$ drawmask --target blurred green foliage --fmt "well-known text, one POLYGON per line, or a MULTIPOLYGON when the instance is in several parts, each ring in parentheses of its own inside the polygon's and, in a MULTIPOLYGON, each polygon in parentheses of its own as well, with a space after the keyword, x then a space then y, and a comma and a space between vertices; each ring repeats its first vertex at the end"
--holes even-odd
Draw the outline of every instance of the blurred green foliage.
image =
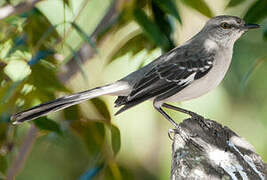
MULTIPOLYGON (((146 163, 135 160, 132 150, 126 155, 126 163, 119 158, 121 148, 125 146, 121 129, 113 122, 112 109, 107 98, 96 98, 86 103, 96 115, 77 105, 66 109, 60 114, 39 118, 33 122, 18 126, 12 126, 9 117, 14 113, 44 102, 54 99, 60 95, 72 92, 75 87, 72 83, 62 82, 59 77, 71 60, 76 63, 83 78, 81 84, 94 84, 101 77, 94 77, 95 81, 90 81, 94 69, 98 69, 98 65, 102 64, 106 68, 113 67, 121 60, 126 61, 127 57, 136 64, 134 68, 140 68, 158 55, 158 47, 163 53, 175 47, 178 43, 176 35, 181 36, 178 30, 184 27, 185 10, 195 13, 200 19, 211 17, 218 13, 210 1, 198 0, 133 0, 129 1, 117 0, 107 0, 103 1, 93 0, 44 0, 28 11, 0 20, 0 165, 0 178, 5 177, 11 167, 14 160, 29 129, 29 124, 33 124, 39 129, 37 138, 32 150, 27 158, 25 166, 15 176, 20 179, 77 179, 167 179, 170 167, 166 166, 167 172, 151 171, 155 165, 156 157, 152 159, 140 159, 153 163, 146 163), (83 44, 89 45, 94 53, 101 58, 90 60, 89 68, 82 63, 79 50, 83 44), (105 22, 100 22, 106 14, 113 17, 105 22), (101 28, 96 35, 96 28, 101 28)), ((265 62, 267 54, 266 48, 267 30, 266 22, 267 12, 267 0, 256 0, 249 4, 242 0, 222 0, 226 9, 232 9, 231 13, 242 12, 246 21, 263 24, 262 34, 257 31, 254 35, 241 39, 236 45, 233 64, 224 84, 231 101, 237 112, 241 109, 249 109, 254 116, 250 119, 262 128, 255 135, 250 132, 241 135, 251 138, 261 133, 266 134, 266 111, 267 103, 265 78, 266 74, 265 62)), ((160 158, 160 152, 153 152, 162 145, 156 135, 160 134, 157 128, 155 135, 145 134, 156 139, 156 147, 151 147, 150 153, 160 158)), ((255 144, 255 146, 261 148, 259 152, 267 161, 267 143, 255 144)), ((2 7, 21 4, 24 0, 7 0, 0 3, 2 7)), ((124 70, 128 73, 134 69, 125 64, 122 68, 114 68, 113 74, 118 74, 124 70)), ((136 146, 144 146, 138 137, 139 132, 135 132, 136 146)), ((149 116, 149 111, 142 117, 126 117, 139 119, 143 117, 142 124, 149 116)), ((232 113, 228 118, 232 120, 236 119, 232 113)), ((234 123, 229 126, 234 128, 240 126, 234 123)), ((151 116, 156 120, 157 114, 153 112, 151 116)), ((245 118, 239 113, 239 119, 245 118)), ((147 126, 151 129, 156 127, 147 126)), ((72 67, 66 70, 71 71, 72 67)))

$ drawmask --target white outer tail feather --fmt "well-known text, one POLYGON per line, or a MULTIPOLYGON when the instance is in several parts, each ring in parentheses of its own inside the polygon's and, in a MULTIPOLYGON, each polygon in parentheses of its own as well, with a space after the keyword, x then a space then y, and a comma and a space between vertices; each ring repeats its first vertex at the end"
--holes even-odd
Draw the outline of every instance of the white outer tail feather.
POLYGON ((52 101, 39 105, 27 110, 18 113, 11 116, 11 120, 14 121, 13 124, 18 124, 35 119, 39 117, 44 116, 49 113, 58 111, 66 108, 80 103, 87 100, 95 98, 99 96, 106 95, 127 95, 130 91, 131 88, 127 82, 118 81, 118 82, 104 86, 81 92, 67 96, 62 97, 52 101))

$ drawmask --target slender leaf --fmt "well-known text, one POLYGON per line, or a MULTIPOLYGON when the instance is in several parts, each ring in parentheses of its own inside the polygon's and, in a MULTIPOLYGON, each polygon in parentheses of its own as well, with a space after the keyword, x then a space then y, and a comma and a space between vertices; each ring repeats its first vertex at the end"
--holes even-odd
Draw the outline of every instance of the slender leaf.
POLYGON ((79 121, 74 121, 71 125, 72 129, 81 137, 86 146, 89 153, 94 157, 95 157, 100 154, 103 148, 104 148, 103 143, 104 145, 105 136, 105 132, 104 123, 94 122, 90 120, 87 120, 83 122, 79 121))
POLYGON ((149 18, 145 13, 144 11, 139 9, 135 9, 134 12, 134 17, 136 21, 141 27, 146 35, 158 46, 164 49, 166 49, 167 46, 168 48, 168 40, 166 36, 161 32, 159 27, 152 21, 149 18))
POLYGON ((86 33, 74 22, 71 23, 71 24, 76 31, 78 32, 82 39, 83 39, 96 51, 94 52, 98 52, 97 49, 96 45, 86 33))
POLYGON ((46 36, 46 41, 41 44, 38 44, 43 35, 47 34, 47 31, 50 31, 51 26, 53 26, 50 22, 45 15, 44 15, 36 8, 33 9, 25 14, 26 19, 27 17, 27 22, 23 28, 23 33, 24 31, 27 35, 27 44, 32 44, 30 45, 34 46, 37 44, 41 46, 42 50, 45 49, 46 49, 46 45, 49 44, 49 41, 60 38, 58 33, 57 33, 56 29, 52 29, 48 36, 47 38, 46 36))
POLYGON ((206 3, 204 2, 206 1, 200 0, 182 0, 183 3, 188 6, 196 10, 202 14, 208 17, 212 17, 213 15, 212 11, 210 9, 206 3))
POLYGON ((65 5, 70 6, 70 4, 69 0, 62 0, 65 5))
POLYGON ((45 50, 43 51, 38 51, 35 56, 32 57, 28 63, 30 66, 31 66, 37 63, 42 59, 44 59, 48 57, 49 56, 54 54, 54 51, 52 50, 45 50))
POLYGON ((108 166, 106 166, 103 173, 105 178, 105 179, 114 180, 116 179, 117 180, 127 179, 128 180, 128 176, 127 178, 124 177, 123 179, 121 172, 120 173, 120 168, 118 164, 113 161, 109 161, 108 166))
POLYGON ((64 116, 66 120, 72 121, 79 120, 80 118, 80 114, 78 105, 73 105, 75 106, 71 106, 63 110, 64 116))
MULTIPOLYGON (((6 143, 6 139, 8 136, 7 132, 8 128, 8 125, 10 125, 10 123, 1 122, 0 125, 0 145, 2 148, 4 143, 5 144, 6 143)), ((1 117, 0 117, 1 119, 3 118, 1 117)))
POLYGON ((263 31, 263 36, 264 40, 266 40, 267 42, 267 26, 266 26, 263 31))
POLYGON ((248 10, 244 17, 244 20, 247 22, 254 23, 258 22, 266 17, 267 17, 267 0, 257 0, 248 10))
POLYGON ((41 130, 44 130, 54 132, 60 135, 62 134, 62 132, 58 123, 52 120, 47 118, 48 117, 39 117, 41 118, 36 118, 38 119, 34 120, 34 124, 41 130))
MULTIPOLYGON (((10 121, 10 114, 3 112, 0 116, 0 123, 9 123, 10 121)), ((1 132, 0 135, 1 136, 1 132)), ((0 138, 1 140, 1 137, 0 138)))
POLYGON ((241 81, 241 90, 244 90, 248 82, 249 78, 251 75, 260 64, 265 60, 267 60, 267 58, 261 58, 257 60, 256 60, 252 66, 251 66, 247 72, 243 77, 241 81))
POLYGON ((79 179, 80 180, 90 180, 94 178, 100 171, 102 168, 103 170, 104 165, 102 164, 96 167, 90 168, 89 170, 84 173, 83 174, 79 179))
POLYGON ((1 171, 4 175, 8 166, 6 157, 1 155, 0 156, 0 173, 1 171))
POLYGON ((100 114, 101 114, 109 123, 111 119, 111 116, 107 106, 105 102, 100 98, 93 98, 95 99, 91 99, 91 101, 94 105, 100 114))
POLYGON ((10 50, 9 50, 8 54, 9 56, 13 53, 17 51, 19 48, 20 47, 23 45, 26 45, 27 35, 23 35, 19 37, 14 40, 14 44, 10 50))
POLYGON ((116 126, 112 125, 111 128, 111 136, 112 148, 115 156, 119 151, 121 146, 121 141, 120 132, 118 128, 116 126))
POLYGON ((10 50, 11 52, 13 45, 14 47, 13 41, 9 39, 10 40, 5 41, 7 42, 1 43, 0 44, 0 59, 5 61, 5 58, 10 54, 10 50))
POLYGON ((171 21, 172 19, 171 17, 167 16, 166 15, 164 11, 159 8, 158 4, 157 4, 152 1, 152 10, 154 17, 155 22, 158 26, 160 28, 161 32, 163 32, 168 39, 168 49, 165 50, 168 51, 174 48, 175 46, 173 41, 172 40, 172 33, 174 29, 172 28, 174 28, 171 21))
POLYGON ((38 41, 37 40, 36 47, 34 48, 38 49, 40 45, 42 45, 45 41, 45 40, 49 39, 50 36, 55 32, 57 27, 62 24, 57 24, 55 25, 52 26, 52 25, 48 28, 47 29, 42 35, 42 37, 41 35, 38 41))
POLYGON ((20 84, 21 86, 21 81, 17 81, 13 83, 12 84, 9 88, 8 88, 6 92, 2 98, 1 100, 0 98, 0 104, 1 106, 6 103, 7 103, 10 98, 14 95, 16 91, 19 86, 20 84))
POLYGON ((71 51, 74 59, 78 66, 83 78, 86 83, 88 83, 88 79, 84 69, 82 65, 83 65, 79 55, 77 52, 79 51, 75 51, 71 46, 67 45, 68 47, 71 51))
POLYGON ((126 42, 117 52, 116 51, 112 57, 111 55, 109 62, 108 60, 108 64, 112 63, 114 60, 130 52, 133 56, 139 52, 144 49, 151 50, 156 47, 150 43, 148 38, 142 33, 137 35, 131 39, 126 42))
POLYGON ((32 68, 32 73, 30 77, 29 78, 31 83, 35 85, 33 86, 36 86, 37 91, 39 91, 46 94, 48 92, 55 92, 55 90, 60 91, 66 92, 70 92, 59 80, 57 76, 55 71, 50 68, 47 68, 46 65, 45 65, 41 63, 36 63, 32 68))
POLYGON ((245 1, 243 0, 230 0, 228 4, 227 3, 227 8, 233 7, 238 5, 242 3, 243 2, 245 1))
POLYGON ((165 12, 173 16, 181 23, 182 23, 180 16, 175 3, 173 0, 151 0, 154 2, 165 12))

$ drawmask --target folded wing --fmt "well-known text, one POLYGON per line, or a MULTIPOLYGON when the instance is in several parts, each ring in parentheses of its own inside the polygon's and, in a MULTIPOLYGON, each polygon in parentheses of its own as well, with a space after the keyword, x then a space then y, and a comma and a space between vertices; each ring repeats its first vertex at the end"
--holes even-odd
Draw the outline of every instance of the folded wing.
POLYGON ((163 99, 167 98, 177 93, 183 89, 190 84, 193 80, 198 79, 204 76, 212 67, 214 59, 214 55, 210 54, 212 55, 202 57, 201 59, 192 58, 188 57, 187 60, 182 60, 174 56, 169 61, 163 61, 157 65, 154 66, 151 71, 150 71, 134 85, 131 93, 127 96, 120 96, 115 102, 116 107, 124 105, 116 114, 118 114, 146 100, 157 97, 163 99))

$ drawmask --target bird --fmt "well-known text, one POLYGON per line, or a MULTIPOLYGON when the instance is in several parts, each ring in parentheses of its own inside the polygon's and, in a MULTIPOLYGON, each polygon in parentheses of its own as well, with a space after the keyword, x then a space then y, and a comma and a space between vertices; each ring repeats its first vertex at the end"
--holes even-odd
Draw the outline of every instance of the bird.
POLYGON ((106 85, 74 94, 61 97, 52 101, 39 105, 15 114, 10 117, 13 124, 18 124, 35 119, 39 117, 47 115, 49 113, 58 111, 96 97, 106 95, 118 96, 114 103, 116 107, 122 107, 114 114, 117 115, 147 100, 152 100, 154 108, 168 120, 173 126, 178 127, 177 123, 162 109, 163 107, 184 113, 194 117, 203 117, 193 112, 170 104, 172 102, 181 102, 197 98, 216 88, 224 78, 229 68, 232 58, 234 43, 246 32, 251 29, 255 29, 261 27, 257 24, 248 24, 242 19, 235 16, 222 15, 213 17, 207 21, 203 28, 195 35, 183 44, 160 56, 150 63, 143 67, 131 73, 122 79, 106 85))

